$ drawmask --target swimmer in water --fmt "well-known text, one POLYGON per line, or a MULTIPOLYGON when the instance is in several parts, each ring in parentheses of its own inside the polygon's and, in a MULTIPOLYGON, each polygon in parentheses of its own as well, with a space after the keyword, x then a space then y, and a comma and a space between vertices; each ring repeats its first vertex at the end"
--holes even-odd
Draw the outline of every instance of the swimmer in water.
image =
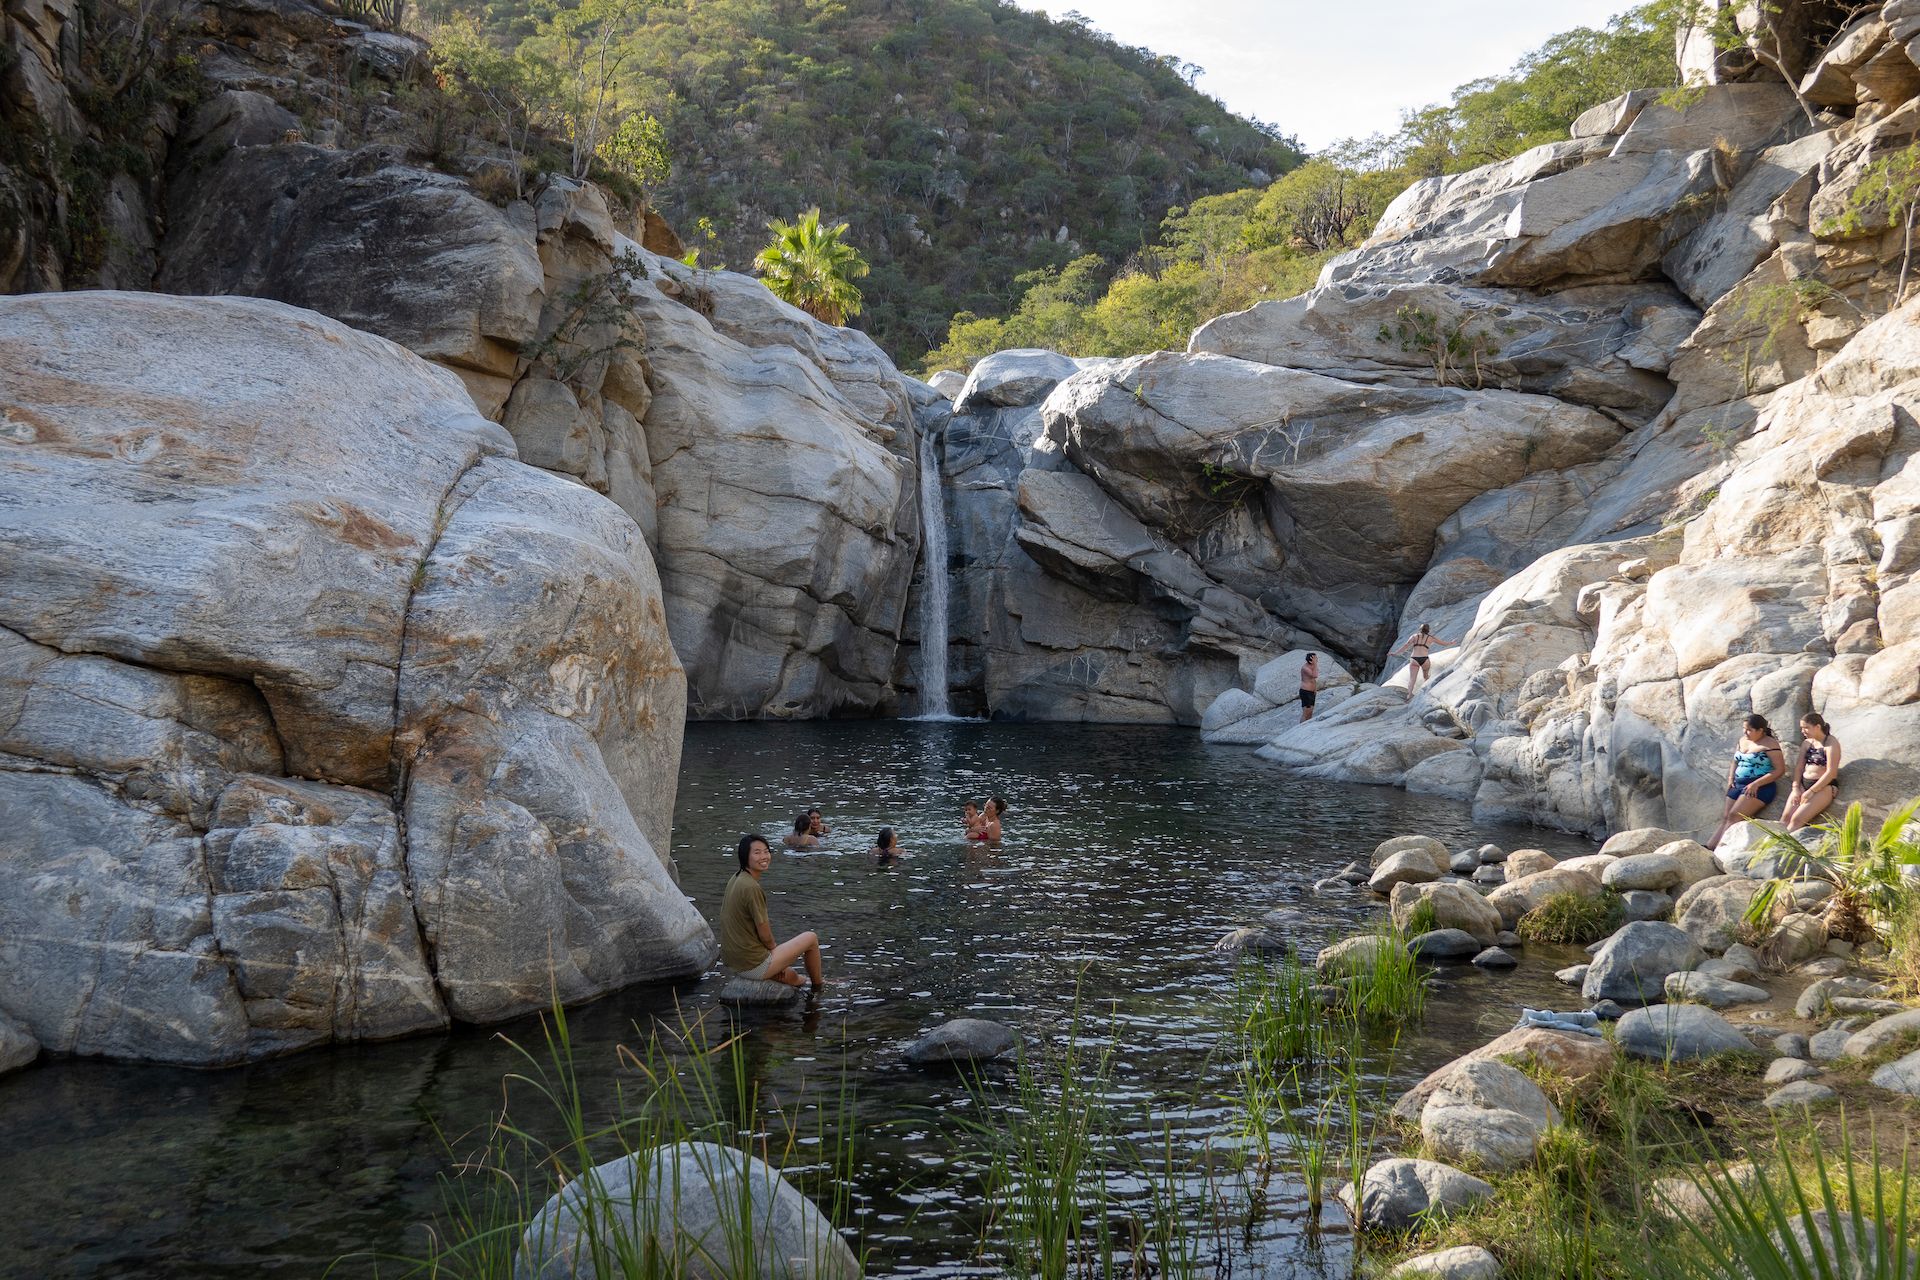
POLYGON ((869 852, 881 863, 908 856, 899 845, 893 827, 883 827, 879 831, 869 852))

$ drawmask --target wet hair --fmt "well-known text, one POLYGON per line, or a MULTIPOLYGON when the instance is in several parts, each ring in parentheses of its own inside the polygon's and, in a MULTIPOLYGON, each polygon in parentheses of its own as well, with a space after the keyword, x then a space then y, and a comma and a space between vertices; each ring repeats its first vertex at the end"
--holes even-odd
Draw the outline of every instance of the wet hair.
POLYGON ((892 827, 881 827, 875 839, 875 847, 884 852, 892 852, 895 842, 895 834, 892 827))
POLYGON ((737 857, 739 866, 743 871, 748 868, 751 851, 754 844, 768 845, 766 838, 758 834, 744 834, 740 837, 737 847, 737 857))
POLYGON ((1424 635, 1431 635, 1429 623, 1423 621, 1419 627, 1419 634, 1424 635))
POLYGON ((977 812, 979 808, 977 802, 971 799, 968 799, 963 802, 963 810, 970 809, 977 812))
POLYGON ((1310 662, 1317 660, 1317 653, 1309 651, 1304 661, 1310 662))
POLYGON ((1815 727, 1825 733, 1831 733, 1831 725, 1818 713, 1810 712, 1801 717, 1801 723, 1815 727))
POLYGON ((1757 731, 1764 736, 1775 736, 1766 718, 1754 712, 1745 718, 1745 725, 1748 731, 1757 731))
POLYGON ((989 801, 993 804, 996 818, 1002 815, 1007 811, 1007 806, 1005 801, 1000 795, 996 794, 989 797, 989 801))
POLYGON ((806 815, 809 819, 822 816, 821 810, 817 808, 810 808, 806 811, 806 815))
POLYGON ((807 812, 802 812, 795 817, 793 830, 795 834, 806 834, 809 830, 811 823, 811 815, 807 812))

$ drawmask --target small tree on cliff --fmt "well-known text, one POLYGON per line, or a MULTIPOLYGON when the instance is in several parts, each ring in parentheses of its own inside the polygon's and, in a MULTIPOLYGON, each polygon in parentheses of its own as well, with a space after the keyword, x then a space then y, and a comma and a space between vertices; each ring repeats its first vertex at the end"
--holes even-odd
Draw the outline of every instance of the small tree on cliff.
POLYGON ((868 274, 870 267, 858 251, 840 239, 848 229, 845 222, 822 227, 819 208, 813 208, 791 224, 775 220, 768 224, 774 240, 755 257, 755 265, 770 290, 778 297, 826 323, 838 325, 861 311, 862 294, 852 281, 868 274))

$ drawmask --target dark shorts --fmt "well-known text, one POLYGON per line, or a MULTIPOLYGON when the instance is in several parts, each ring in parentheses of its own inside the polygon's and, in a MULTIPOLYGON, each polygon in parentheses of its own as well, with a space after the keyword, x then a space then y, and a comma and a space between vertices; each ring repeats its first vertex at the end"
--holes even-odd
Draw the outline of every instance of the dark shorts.
POLYGON ((1299 699, 1303 708, 1310 709, 1314 707, 1317 696, 1317 691, 1302 688, 1298 692, 1299 699))
MULTIPOLYGON (((1768 784, 1761 787, 1755 794, 1764 806, 1772 803, 1777 796, 1777 784, 1768 784)), ((1741 798, 1745 795, 1746 783, 1736 783, 1727 790, 1727 799, 1736 800, 1741 798)))

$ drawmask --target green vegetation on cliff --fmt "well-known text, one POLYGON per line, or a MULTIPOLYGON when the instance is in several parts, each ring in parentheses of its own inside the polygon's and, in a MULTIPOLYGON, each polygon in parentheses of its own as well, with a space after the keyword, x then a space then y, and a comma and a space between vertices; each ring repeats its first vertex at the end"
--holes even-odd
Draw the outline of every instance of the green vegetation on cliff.
MULTIPOLYGON (((871 262, 861 322, 898 360, 914 360, 941 338, 954 311, 1005 312, 1022 295, 1016 277, 1091 254, 1116 263, 1151 239, 1168 208, 1280 174, 1299 163, 1299 152, 1274 129, 1239 119, 1189 84, 1195 70, 1113 41, 1080 21, 1054 21, 997 0, 678 0, 636 7, 617 76, 622 104, 660 120, 673 154, 673 175, 650 194, 657 209, 701 251, 700 263, 748 270, 770 223, 819 206, 827 222, 848 222, 847 241, 871 262)), ((508 46, 537 37, 537 2, 493 0, 481 15, 486 29, 508 46)), ((478 0, 425 0, 428 25, 479 8, 478 0)))
POLYGON ((1086 255, 1059 269, 1040 269, 1019 278, 1026 291, 1015 306, 1001 316, 983 316, 970 309, 955 315, 944 341, 926 356, 925 369, 963 368, 995 349, 1041 345, 1076 355, 1123 355, 1184 346, 1191 331, 1210 318, 1309 288, 1325 260, 1364 239, 1394 196, 1418 179, 1470 169, 1567 136, 1572 122, 1586 108, 1633 89, 1676 85, 1673 36, 1688 0, 1654 0, 1620 15, 1604 28, 1579 28, 1553 37, 1504 75, 1476 80, 1457 88, 1450 102, 1406 113, 1396 134, 1343 143, 1266 186, 1204 197, 1168 212, 1158 243, 1121 255, 1086 255))

